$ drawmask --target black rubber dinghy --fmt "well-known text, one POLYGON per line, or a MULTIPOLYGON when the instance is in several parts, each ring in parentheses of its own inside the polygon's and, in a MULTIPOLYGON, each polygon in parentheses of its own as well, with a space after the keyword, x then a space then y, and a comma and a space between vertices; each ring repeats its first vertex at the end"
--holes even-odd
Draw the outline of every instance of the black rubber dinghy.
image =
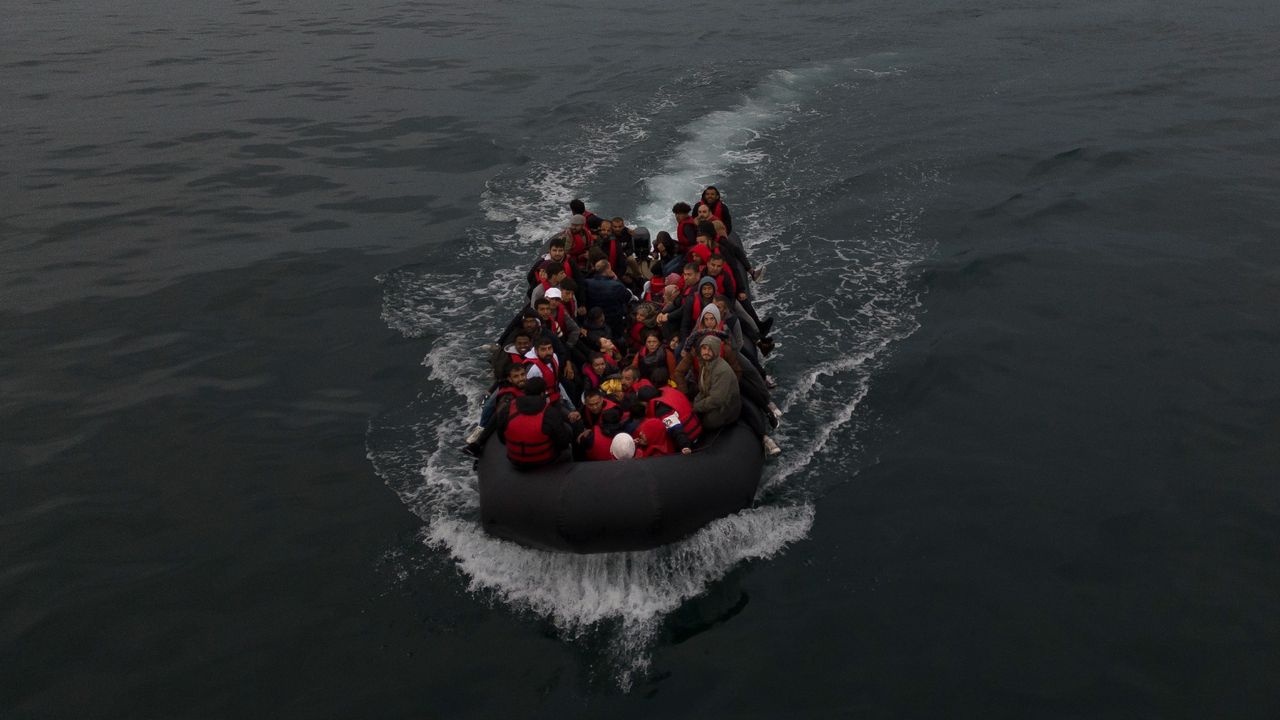
POLYGON ((482 524, 489 534, 535 548, 580 553, 647 550, 684 538, 717 518, 728 516, 750 506, 760 483, 764 459, 760 439, 747 427, 741 423, 707 434, 692 454, 619 461, 563 462, 526 472, 513 468, 497 435, 491 437, 477 463, 482 524))

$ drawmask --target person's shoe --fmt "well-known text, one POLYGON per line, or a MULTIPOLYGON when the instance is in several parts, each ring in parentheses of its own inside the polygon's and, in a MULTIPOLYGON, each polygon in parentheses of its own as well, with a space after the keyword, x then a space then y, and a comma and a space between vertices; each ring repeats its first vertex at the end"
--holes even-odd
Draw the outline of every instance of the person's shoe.
POLYGON ((780 421, 783 415, 783 411, 773 402, 771 400, 768 404, 768 408, 775 418, 780 421))
POLYGON ((781 452, 781 448, 767 435, 763 437, 762 442, 766 455, 771 456, 776 456, 781 452))
POLYGON ((484 427, 477 426, 464 438, 464 442, 468 445, 477 444, 484 430, 484 427))
POLYGON ((757 346, 762 355, 766 357, 770 355, 774 348, 774 341, 770 338, 766 337, 757 342, 757 346))
POLYGON ((777 387, 777 383, 775 379, 770 375, 765 374, 764 381, 768 389, 773 389, 777 387))
POLYGON ((476 443, 468 443, 463 448, 463 452, 475 458, 481 457, 483 450, 482 446, 476 443))
POLYGON ((774 318, 769 317, 762 320, 758 325, 759 332, 762 337, 766 337, 769 335, 774 323, 774 318))

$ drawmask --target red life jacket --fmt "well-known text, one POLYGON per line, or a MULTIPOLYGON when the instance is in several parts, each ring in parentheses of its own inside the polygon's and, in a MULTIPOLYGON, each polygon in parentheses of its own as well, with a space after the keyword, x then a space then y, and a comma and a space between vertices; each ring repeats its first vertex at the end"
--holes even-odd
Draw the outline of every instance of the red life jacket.
POLYGON ((641 389, 647 387, 655 387, 651 381, 643 377, 636 380, 629 391, 633 396, 638 394, 641 389))
POLYGON ((660 391, 660 396, 647 402, 646 411, 650 418, 656 418, 663 421, 663 426, 681 424, 686 435, 692 442, 701 435, 701 422, 694 410, 692 404, 684 394, 677 389, 665 385, 660 391), (674 419, 669 412, 664 417, 657 417, 657 406, 659 402, 671 408, 675 415, 674 419))
POLYGON ((576 262, 585 255, 589 247, 594 241, 594 235, 584 226, 581 234, 575 233, 571 230, 566 233, 566 249, 568 258, 572 258, 576 262))
POLYGON ((619 242, 616 237, 611 237, 606 241, 599 242, 600 248, 605 254, 606 259, 610 264, 611 268, 617 270, 619 275, 625 270, 625 265, 621 263, 621 247, 619 242))
POLYGON ((700 199, 699 202, 694 205, 695 213, 698 205, 706 205, 710 210, 713 216, 724 222, 724 205, 722 201, 717 200, 714 205, 700 199))
POLYGON ((560 366, 558 360, 553 353, 550 365, 535 356, 532 358, 526 358, 529 364, 538 368, 544 381, 546 382, 548 399, 550 403, 554 403, 558 402, 560 398, 559 385, 559 374, 560 366))
POLYGON ((612 438, 604 434, 599 425, 592 427, 593 437, 592 444, 586 449, 585 454, 586 460, 595 461, 615 460, 610 451, 612 438))
POLYGON ((644 300, 657 304, 661 306, 664 301, 665 282, 656 286, 651 279, 644 295, 644 300))
POLYGON ((657 418, 647 418, 638 425, 636 435, 644 435, 646 443, 643 447, 637 446, 637 457, 652 457, 673 454, 678 450, 672 441, 662 420, 657 418))
POLYGON ((506 385, 498 388, 494 393, 495 401, 495 407, 498 407, 497 403, 506 402, 512 403, 511 411, 515 412, 514 401, 518 398, 524 396, 523 390, 515 386, 506 385), (503 399, 508 396, 509 401, 503 399))
POLYGON ((546 464, 554 461, 557 455, 551 438, 543 431, 542 426, 545 413, 545 407, 533 415, 517 412, 513 401, 511 410, 514 414, 510 415, 503 435, 508 457, 514 464, 527 466, 546 464))
POLYGON ((690 248, 696 244, 697 228, 697 222, 692 216, 678 223, 675 237, 681 253, 687 253, 690 248))

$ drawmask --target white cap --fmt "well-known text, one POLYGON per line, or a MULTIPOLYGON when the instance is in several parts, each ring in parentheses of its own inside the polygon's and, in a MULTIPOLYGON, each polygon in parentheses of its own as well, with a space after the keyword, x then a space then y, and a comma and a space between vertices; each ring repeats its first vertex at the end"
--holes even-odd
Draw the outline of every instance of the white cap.
POLYGON ((610 448, 611 455, 616 459, 620 460, 631 459, 634 457, 636 448, 634 440, 628 433, 618 433, 612 440, 610 448))
POLYGON ((546 290, 544 296, 548 299, 563 299, 561 289, 553 287, 546 290))

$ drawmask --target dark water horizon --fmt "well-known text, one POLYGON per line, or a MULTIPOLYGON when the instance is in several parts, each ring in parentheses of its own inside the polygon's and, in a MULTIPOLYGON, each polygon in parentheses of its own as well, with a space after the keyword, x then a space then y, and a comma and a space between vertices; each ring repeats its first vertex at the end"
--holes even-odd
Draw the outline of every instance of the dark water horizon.
POLYGON ((1 34, 0 77, 9 93, 0 134, 0 254, 0 717, 617 717, 1275 717, 1280 666, 1280 329, 1280 71, 1276 6, 1265 3, 743 3, 682 8, 652 4, 256 3, 190 8, 133 0, 112 6, 39 2, 12 14, 1 34), (757 506, 659 552, 587 557, 538 553, 489 538, 478 527, 473 472, 457 446, 485 386, 481 349, 516 310, 523 273, 573 196, 657 232, 671 203, 718 184, 753 257, 769 264, 762 302, 778 320, 778 348, 769 363, 786 416, 757 506))

